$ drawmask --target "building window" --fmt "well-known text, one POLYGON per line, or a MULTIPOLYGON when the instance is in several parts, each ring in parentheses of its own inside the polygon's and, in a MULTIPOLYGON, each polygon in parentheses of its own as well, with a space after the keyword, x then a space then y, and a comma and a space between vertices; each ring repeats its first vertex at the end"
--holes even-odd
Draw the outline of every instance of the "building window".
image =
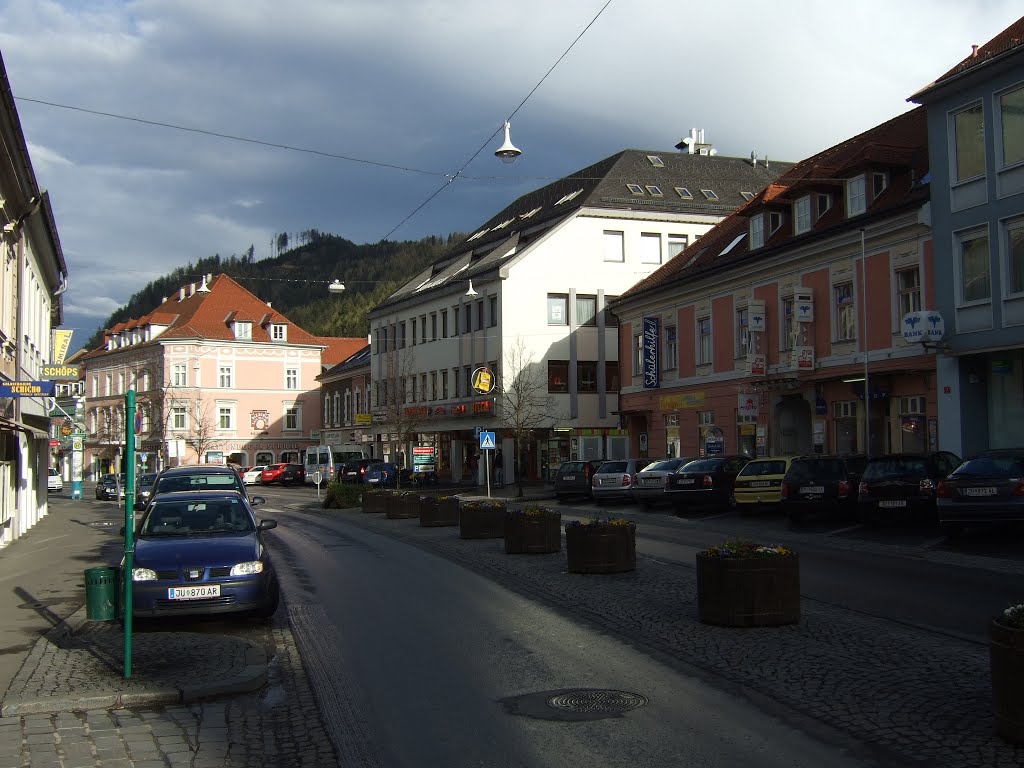
POLYGON ((176 387, 182 387, 187 386, 187 371, 186 364, 182 363, 175 363, 172 367, 172 385, 176 387))
POLYGON ((597 361, 578 361, 577 366, 577 391, 580 393, 597 393, 597 361))
POLYGON ((459 305, 452 308, 452 316, 453 320, 452 329, 452 336, 458 336, 459 332, 459 327, 460 309, 459 305))
POLYGON ((646 185, 647 192, 653 196, 663 196, 662 190, 656 185, 646 185))
POLYGON ((431 341, 434 341, 438 339, 438 322, 437 313, 431 313, 430 315, 431 337, 431 341))
POLYGON ((783 220, 782 212, 769 212, 769 237, 781 228, 783 220))
POLYGON ((477 301, 476 305, 477 313, 477 322, 476 324, 477 330, 483 330, 485 326, 484 315, 484 303, 483 299, 477 301))
POLYGON ((698 425, 703 426, 712 426, 715 424, 714 415, 714 411, 698 411, 698 425))
POLYGON ((408 403, 415 403, 417 399, 417 380, 415 376, 410 376, 407 383, 404 376, 400 384, 401 389, 405 395, 403 402, 408 403))
POLYGON ((841 342, 854 340, 856 336, 856 316, 852 282, 844 282, 833 286, 834 309, 835 315, 834 319, 835 325, 836 340, 841 342))
POLYGON ((662 364, 662 369, 666 371, 676 370, 678 357, 677 328, 675 324, 666 324, 664 328, 664 346, 662 364))
POLYGON ((447 400, 449 396, 448 393, 448 371, 443 369, 440 373, 441 389, 441 400, 447 400))
POLYGON ((548 294, 547 299, 547 325, 568 325, 568 315, 567 311, 568 301, 568 296, 563 294, 548 294))
POLYGON ((641 375, 643 372, 644 346, 644 338, 642 333, 633 335, 633 375, 641 375))
POLYGON ((605 306, 602 311, 604 326, 607 328, 616 328, 618 325, 618 319, 608 306, 617 299, 617 296, 605 296, 605 306))
POLYGON ((420 316, 420 331, 421 343, 427 343, 427 329, 426 325, 427 321, 426 315, 420 316))
POLYGON ((604 260, 607 262, 624 262, 624 232, 605 230, 603 239, 604 245, 604 260))
POLYGON ((794 234, 801 234, 811 229, 811 205, 810 196, 806 196, 797 200, 794 204, 794 234))
POLYGON ((983 175, 985 171, 985 154, 983 109, 980 103, 952 115, 953 117, 956 183, 983 175))
POLYGON ((420 400, 424 402, 428 400, 427 378, 427 374, 423 372, 420 376, 420 400))
POLYGON ((763 247, 764 243, 764 218, 762 213, 751 217, 749 226, 750 246, 751 250, 763 247))
POLYGON ((432 371, 430 374, 430 399, 436 401, 438 398, 437 375, 437 371, 432 371))
POLYGON ((958 240, 960 267, 960 282, 961 302, 966 303, 991 299, 991 294, 989 248, 987 230, 977 229, 958 235, 958 240))
POLYGON ((285 423, 284 428, 287 430, 296 430, 300 429, 299 418, 299 411, 298 407, 293 406, 287 408, 285 412, 285 423))
POLYGON ((489 317, 489 327, 496 327, 498 323, 498 303, 497 296, 489 296, 488 301, 489 305, 488 309, 489 317))
POLYGON ((406 323, 403 321, 398 324, 397 329, 398 331, 397 348, 401 349, 406 347, 406 323))
POLYGON ((447 310, 442 310, 441 315, 441 326, 442 338, 448 338, 449 334, 448 321, 448 315, 447 310))
POLYGON ((661 236, 657 233, 642 233, 640 241, 641 245, 640 253, 641 259, 641 263, 648 264, 659 264, 662 262, 661 245, 661 236))
POLYGON ((1002 166, 1008 166, 1024 161, 1024 86, 1014 89, 999 96, 1001 124, 1002 152, 1002 166))
POLYGON ((873 199, 879 197, 884 192, 888 185, 888 181, 887 174, 883 172, 874 172, 872 175, 872 185, 873 199))
POLYGON ((276 323, 271 325, 271 338, 275 341, 287 341, 287 326, 284 324, 276 323))
POLYGON ((865 177, 862 175, 846 181, 846 212, 848 217, 852 217, 864 213, 866 209, 866 200, 865 177))
POLYGON ((173 430, 185 430, 187 427, 187 413, 186 406, 179 405, 171 407, 171 426, 173 430))
POLYGON ((596 314, 597 300, 596 296, 577 295, 576 300, 576 321, 578 326, 592 326, 596 325, 596 314))
POLYGON ((793 297, 787 297, 782 299, 780 316, 781 320, 780 335, 780 350, 788 350, 792 349, 796 330, 796 326, 793 297))
MULTIPOLYGON (((411 346, 415 346, 417 343, 417 327, 415 319, 409 321, 411 329, 411 346)), ((402 323, 401 325, 403 329, 403 336, 405 323, 402 323)))
POLYGON ((712 361, 712 348, 711 321, 710 317, 706 317, 697 319, 698 345, 698 365, 709 365, 712 361))
POLYGON ((219 366, 219 388, 232 388, 232 368, 229 366, 219 366))
POLYGON ((548 393, 568 393, 568 361, 548 361, 548 393))
POLYGON ((896 273, 897 288, 899 292, 899 300, 900 318, 909 313, 921 311, 921 299, 919 270, 916 266, 908 269, 900 270, 896 273))
POLYGON ((684 187, 674 187, 674 189, 682 200, 693 201, 693 194, 688 188, 684 187))
POLYGON ((857 400, 839 401, 833 402, 833 416, 834 420, 836 452, 842 454, 855 453, 859 452, 858 443, 857 400))
POLYGON ((1008 223, 1005 228, 1006 234, 1006 250, 1008 262, 1007 266, 1008 284, 1007 289, 1009 293, 1015 294, 1024 293, 1024 218, 1020 218, 1008 223))
POLYGON ((667 246, 668 250, 667 255, 670 260, 680 253, 685 250, 688 244, 688 236, 683 234, 669 234, 667 246))
POLYGON ((296 368, 287 368, 286 371, 285 384, 285 388, 291 390, 295 390, 299 388, 299 370, 296 368))
POLYGON ((607 392, 618 392, 620 388, 619 365, 618 361, 606 361, 605 366, 605 388, 607 392))
POLYGON ((472 304, 467 302, 464 306, 462 311, 463 323, 463 333, 470 333, 472 330, 472 304))
POLYGON ((627 187, 630 192, 635 195, 644 195, 644 190, 642 186, 638 184, 632 183, 627 183, 627 187))
POLYGON ((827 211, 831 209, 832 203, 832 196, 827 193, 818 193, 816 196, 816 219, 824 215, 827 211))
POLYGON ((236 321, 234 324, 234 335, 237 340, 250 340, 252 337, 252 323, 248 322, 236 321))
POLYGON ((741 357, 746 355, 749 350, 749 311, 746 307, 736 310, 736 328, 737 332, 736 339, 736 357, 741 357))
POLYGON ((455 398, 459 398, 461 389, 460 384, 459 370, 457 367, 451 369, 452 379, 452 396, 455 398))
POLYGON ((229 430, 233 428, 233 408, 230 406, 218 406, 218 429, 225 430, 229 430))

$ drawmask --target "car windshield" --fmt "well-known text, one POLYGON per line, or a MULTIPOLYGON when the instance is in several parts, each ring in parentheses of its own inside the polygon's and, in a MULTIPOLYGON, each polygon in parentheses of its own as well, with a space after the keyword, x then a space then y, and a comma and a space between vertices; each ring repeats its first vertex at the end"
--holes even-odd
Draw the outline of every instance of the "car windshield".
POLYGON ((706 472, 718 470, 724 462, 724 459, 704 459, 691 462, 683 466, 680 471, 685 472, 706 472))
POLYGON ((967 461, 953 472, 954 477, 1018 478, 1024 477, 1024 456, 995 456, 991 457, 979 457, 967 461))
POLYGON ((559 467, 559 475, 572 474, 585 471, 585 462, 565 462, 559 467))
POLYGON ((793 462, 786 476, 787 482, 797 483, 811 481, 836 480, 845 480, 847 476, 846 468, 843 461, 838 459, 819 459, 811 461, 797 461, 793 462))
POLYGON ((628 461, 612 461, 610 462, 606 462, 599 468, 598 472, 602 474, 624 472, 627 470, 628 461))
POLYGON ((868 463, 863 476, 864 480, 875 480, 889 478, 922 478, 927 476, 927 460, 922 457, 890 457, 872 460, 868 463))
POLYGON ((236 489, 240 488, 240 483, 237 476, 233 473, 212 473, 208 474, 196 473, 165 477, 159 480, 158 489, 160 493, 164 493, 176 491, 203 490, 219 488, 236 489))
POLYGON ((151 486, 154 482, 156 478, 156 473, 149 473, 138 476, 138 484, 141 486, 151 486))
POLYGON ((683 464, 681 459, 670 459, 655 462, 646 467, 641 471, 673 471, 683 464))
POLYGON ((214 532, 247 533, 255 530, 252 518, 241 498, 220 498, 198 501, 188 500, 154 501, 154 505, 147 516, 141 531, 141 536, 163 536, 200 535, 214 532))
POLYGON ((785 474, 786 470, 786 461, 754 461, 747 463, 740 472, 740 476, 779 475, 785 474))

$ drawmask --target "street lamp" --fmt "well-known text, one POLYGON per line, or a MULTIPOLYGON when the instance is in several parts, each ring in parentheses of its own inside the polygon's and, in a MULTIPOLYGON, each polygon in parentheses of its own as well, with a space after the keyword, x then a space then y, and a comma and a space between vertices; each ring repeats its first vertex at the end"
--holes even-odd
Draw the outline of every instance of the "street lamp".
POLYGON ((494 154, 505 164, 511 164, 523 153, 512 144, 510 137, 510 122, 505 121, 504 126, 504 142, 494 154))
POLYGON ((345 286, 340 279, 334 279, 328 286, 328 291, 333 294, 339 294, 345 291, 345 286))

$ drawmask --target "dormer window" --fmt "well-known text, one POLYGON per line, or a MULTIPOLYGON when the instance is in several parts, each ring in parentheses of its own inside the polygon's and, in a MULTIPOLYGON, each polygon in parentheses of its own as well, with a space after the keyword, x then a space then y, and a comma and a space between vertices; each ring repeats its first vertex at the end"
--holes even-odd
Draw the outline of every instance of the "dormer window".
POLYGON ((764 214, 758 214, 750 219, 749 227, 750 241, 750 249, 753 250, 763 247, 764 243, 764 214))
POLYGON ((273 323, 271 326, 271 331, 270 336, 273 341, 287 341, 287 325, 282 323, 273 323))
POLYGON ((682 200, 693 200, 693 196, 691 192, 688 188, 684 187, 675 187, 674 189, 682 200))
POLYGON ((631 183, 626 185, 630 192, 635 195, 644 195, 644 189, 641 185, 631 183))
POLYGON ((771 212, 769 215, 769 237, 781 228, 783 220, 783 214, 780 212, 771 212))
POLYGON ((806 196, 797 200, 794 204, 794 234, 801 234, 807 232, 811 229, 811 205, 810 196, 806 196))
POLYGON ((883 172, 874 172, 872 175, 872 181, 873 199, 878 198, 887 187, 887 174, 883 172))
POLYGON ((859 176, 846 181, 846 212, 848 217, 852 217, 864 213, 866 209, 866 199, 865 178, 863 174, 859 176))
POLYGON ((816 219, 821 218, 832 206, 832 196, 827 193, 818 193, 816 197, 816 219))
POLYGON ((252 323, 247 321, 235 321, 233 330, 235 339, 240 340, 251 340, 252 336, 252 323))

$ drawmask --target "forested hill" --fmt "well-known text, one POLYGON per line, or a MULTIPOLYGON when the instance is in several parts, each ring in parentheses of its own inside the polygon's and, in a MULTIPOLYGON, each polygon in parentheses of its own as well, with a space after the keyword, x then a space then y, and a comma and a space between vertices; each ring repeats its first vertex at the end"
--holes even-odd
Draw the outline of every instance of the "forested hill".
MULTIPOLYGON (((294 237, 301 243, 274 257, 258 261, 253 260, 253 246, 244 254, 223 258, 218 254, 177 269, 151 282, 131 297, 126 305, 114 312, 88 342, 87 348, 93 349, 102 344, 104 330, 126 320, 146 315, 183 286, 201 282, 203 274, 227 274, 310 333, 327 336, 366 336, 369 329, 367 314, 369 310, 465 236, 459 232, 445 237, 431 236, 418 241, 386 242, 357 245, 341 237, 309 230, 294 237), (347 286, 342 294, 328 294, 327 284, 337 277, 347 286)), ((276 236, 276 243, 287 245, 288 235, 276 236)))

